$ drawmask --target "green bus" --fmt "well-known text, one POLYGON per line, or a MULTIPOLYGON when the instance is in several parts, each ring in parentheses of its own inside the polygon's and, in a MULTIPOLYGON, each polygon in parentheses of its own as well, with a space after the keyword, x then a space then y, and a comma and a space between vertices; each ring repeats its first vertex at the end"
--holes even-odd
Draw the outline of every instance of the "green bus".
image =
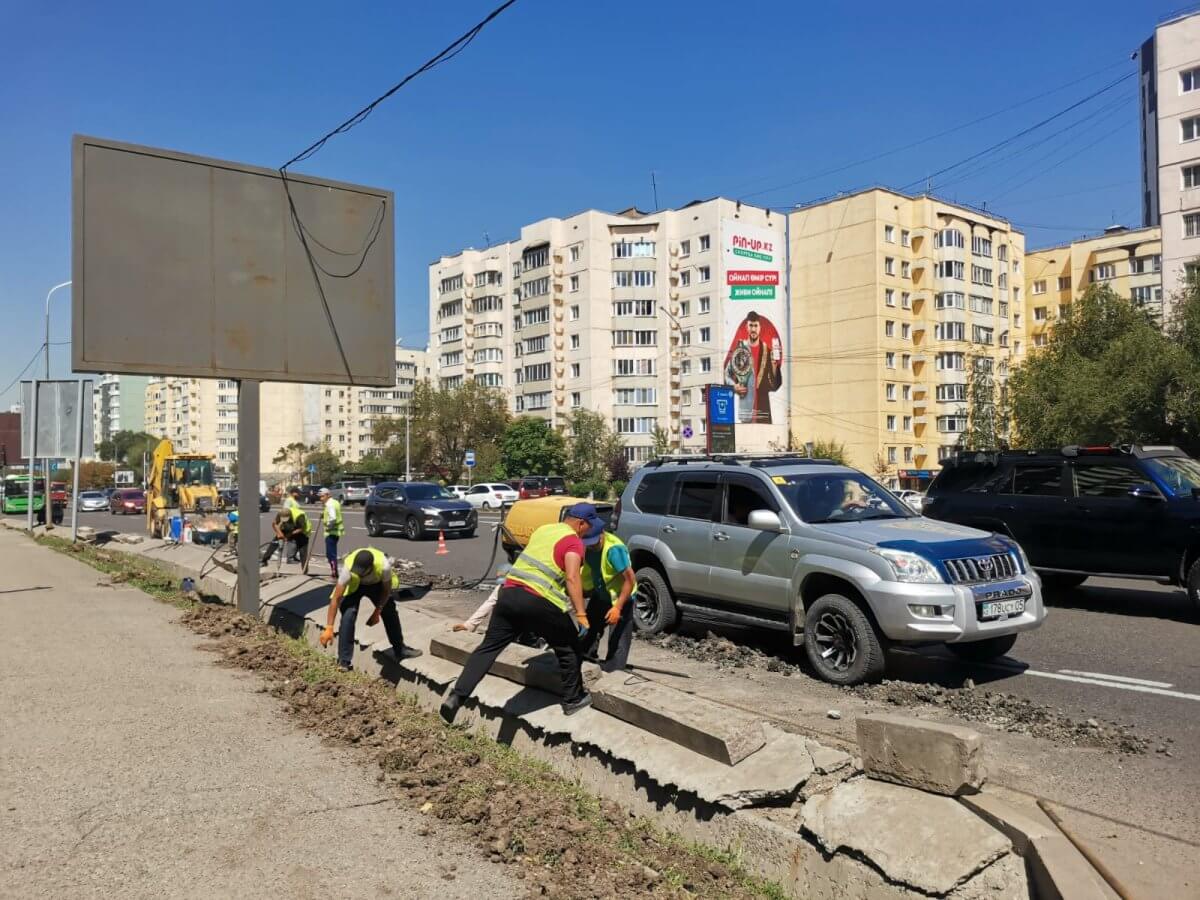
MULTIPOLYGON (((28 510, 28 493, 29 475, 8 475, 3 479, 2 498, 1 502, 3 514, 26 514, 28 510)), ((34 483, 34 508, 35 513, 43 510, 45 502, 44 478, 35 478, 34 483)))

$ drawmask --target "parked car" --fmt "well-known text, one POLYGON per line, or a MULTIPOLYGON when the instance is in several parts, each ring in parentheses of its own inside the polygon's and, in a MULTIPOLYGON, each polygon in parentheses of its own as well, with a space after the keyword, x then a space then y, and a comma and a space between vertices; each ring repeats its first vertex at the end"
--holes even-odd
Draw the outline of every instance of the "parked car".
POLYGON ((365 505, 371 492, 366 481, 354 480, 336 481, 331 488, 331 495, 345 506, 356 504, 365 505))
POLYGON ((499 509, 506 503, 511 504, 519 499, 519 492, 512 489, 507 483, 483 483, 472 486, 463 497, 474 509, 499 509))
POLYGON ((544 487, 547 491, 548 495, 567 495, 567 488, 565 479, 559 476, 546 476, 544 479, 544 487))
POLYGON ((523 500, 536 498, 550 495, 551 491, 546 482, 545 478, 541 476, 526 476, 521 479, 517 488, 519 494, 519 498, 523 500))
POLYGON ((638 469, 622 495, 614 520, 616 531, 629 547, 638 583, 633 619, 640 630, 653 633, 673 629, 682 618, 694 617, 789 633, 820 677, 836 684, 855 684, 882 676, 888 644, 943 644, 958 656, 977 661, 1002 656, 1013 647, 1018 633, 1038 627, 1044 618, 1040 583, 1016 542, 1009 537, 921 517, 861 471, 830 462, 786 455, 655 460, 638 469))
POLYGON ((923 494, 919 491, 908 489, 903 489, 892 492, 916 512, 921 512, 922 508, 923 494))
POLYGON ((390 530, 401 530, 409 540, 417 540, 442 532, 448 535, 474 536, 479 514, 466 502, 456 497, 444 488, 432 482, 384 482, 377 485, 366 503, 365 524, 369 536, 376 537, 390 530))
POLYGON ((117 515, 134 514, 145 514, 145 492, 140 489, 119 489, 114 491, 108 499, 108 507, 110 512, 117 515))
POLYGON ((446 490, 461 499, 464 499, 470 488, 469 486, 456 484, 447 486, 446 490))
POLYGON ((78 509, 81 511, 100 511, 109 509, 109 503, 102 491, 80 491, 78 498, 78 509))
POLYGON ((319 493, 323 486, 319 485, 304 485, 299 488, 300 494, 300 501, 305 504, 317 504, 319 501, 319 493))
MULTIPOLYGON (((239 489, 230 489, 219 492, 220 507, 224 510, 232 510, 237 509, 239 500, 239 489)), ((268 512, 271 508, 271 503, 267 495, 259 494, 259 504, 260 512, 268 512)))
POLYGON ((615 505, 564 495, 553 495, 545 497, 522 500, 515 502, 500 526, 500 542, 510 562, 514 561, 528 542, 533 532, 542 525, 561 521, 567 509, 579 502, 588 502, 593 504, 599 516, 608 524, 614 513, 615 505))
POLYGON ((1175 447, 1155 446, 1105 447, 1068 447, 1056 450, 991 453, 961 453, 943 462, 943 468, 930 486, 924 513, 934 518, 986 528, 1010 535, 1020 544, 1047 586, 1071 589, 1093 575, 1158 579, 1186 587, 1191 602, 1200 606, 1200 463, 1175 447))

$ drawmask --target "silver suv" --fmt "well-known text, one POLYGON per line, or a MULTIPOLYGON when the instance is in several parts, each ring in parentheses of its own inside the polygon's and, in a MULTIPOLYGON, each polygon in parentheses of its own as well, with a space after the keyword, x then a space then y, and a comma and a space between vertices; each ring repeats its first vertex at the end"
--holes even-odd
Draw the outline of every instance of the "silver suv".
POLYGON ((923 517, 860 471, 827 461, 787 455, 719 455, 655 460, 636 470, 614 513, 615 530, 630 548, 638 584, 633 617, 642 632, 670 631, 683 616, 789 632, 822 678, 837 684, 854 684, 882 676, 888 644, 943 644, 960 657, 979 662, 1004 655, 1013 647, 1018 633, 1038 627, 1044 618, 1040 581, 1019 546, 1008 537, 923 517))
POLYGON ((357 503, 364 506, 369 496, 369 489, 366 481, 351 480, 336 482, 331 489, 331 493, 334 499, 347 506, 357 503))

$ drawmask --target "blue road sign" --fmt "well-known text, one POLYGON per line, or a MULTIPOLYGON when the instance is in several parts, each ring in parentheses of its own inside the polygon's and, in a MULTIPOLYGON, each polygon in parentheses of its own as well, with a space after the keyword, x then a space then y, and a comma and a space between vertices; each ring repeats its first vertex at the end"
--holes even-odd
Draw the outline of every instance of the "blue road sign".
POLYGON ((682 431, 682 435, 684 439, 691 439, 694 434, 693 429, 689 426, 685 426, 682 431))
POLYGON ((465 452, 465 465, 469 468, 475 467, 476 461, 475 453, 472 449, 465 452))
POLYGON ((708 387, 709 421, 710 425, 734 425, 736 421, 736 405, 734 392, 731 386, 713 385, 708 387))
POLYGON ((308 473, 314 473, 318 470, 315 464, 310 464, 307 468, 308 473))

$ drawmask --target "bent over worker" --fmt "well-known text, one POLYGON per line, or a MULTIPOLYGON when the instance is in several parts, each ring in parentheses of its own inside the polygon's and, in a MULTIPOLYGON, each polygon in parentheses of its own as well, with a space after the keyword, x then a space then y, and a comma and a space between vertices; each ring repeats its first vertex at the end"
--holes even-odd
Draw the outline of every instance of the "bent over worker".
POLYGON ((338 560, 338 545, 340 538, 344 533, 344 521, 340 502, 332 497, 330 490, 326 487, 322 487, 318 494, 323 506, 322 519, 325 535, 325 551, 327 560, 330 564, 332 577, 336 578, 338 574, 337 568, 338 560))
POLYGON ((610 628, 606 655, 601 667, 606 671, 618 671, 626 668, 632 641, 633 630, 632 601, 637 589, 630 555, 626 546, 615 534, 605 531, 591 542, 585 540, 585 564, 582 575, 584 593, 588 597, 587 612, 590 627, 583 639, 583 655, 586 660, 598 662, 599 646, 606 625, 610 628))
POLYGON ((272 523, 275 536, 268 546, 262 559, 262 565, 266 566, 276 550, 284 552, 281 547, 290 541, 293 549, 287 558, 289 562, 301 562, 307 549, 312 526, 305 512, 298 507, 280 510, 272 523))
POLYGON ((583 687, 578 643, 580 634, 588 625, 582 589, 583 538, 598 535, 603 531, 603 522, 590 504, 577 504, 568 509, 563 522, 544 525, 535 530, 524 550, 513 564, 501 589, 483 640, 469 658, 455 684, 450 688, 440 708, 440 714, 445 721, 452 722, 464 699, 470 696, 501 652, 523 632, 532 632, 545 640, 556 655, 563 689, 562 710, 568 716, 591 704, 591 696, 583 687), (569 615, 569 609, 574 609, 576 622, 569 615))
POLYGON ((421 656, 423 651, 405 645, 400 621, 393 592, 399 588, 399 582, 386 555, 376 548, 369 547, 348 553, 338 573, 337 582, 331 595, 326 627, 320 637, 321 646, 327 647, 334 639, 334 623, 340 607, 342 617, 338 632, 338 666, 344 670, 351 669, 357 619, 361 599, 366 596, 376 607, 366 623, 371 627, 382 619, 386 633, 396 659, 400 661, 421 656))

